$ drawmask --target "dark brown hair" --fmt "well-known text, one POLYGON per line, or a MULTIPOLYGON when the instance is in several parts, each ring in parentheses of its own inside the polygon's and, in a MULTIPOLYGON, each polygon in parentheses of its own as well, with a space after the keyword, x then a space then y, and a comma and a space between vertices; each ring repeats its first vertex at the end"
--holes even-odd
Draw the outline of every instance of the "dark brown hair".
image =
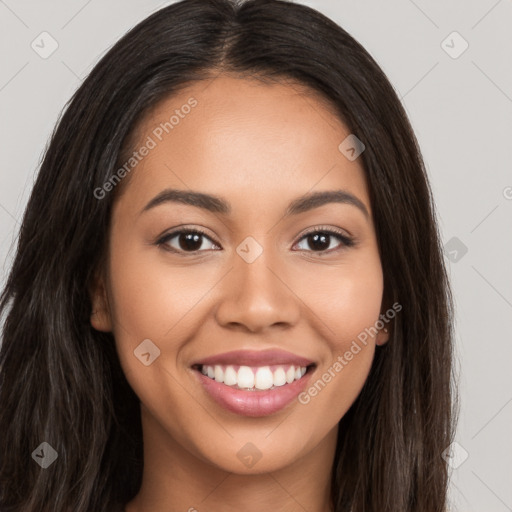
POLYGON ((456 413, 454 409, 452 300, 442 254, 433 199, 418 145, 401 103, 381 69, 363 47, 334 22, 307 6, 276 0, 184 0, 161 9, 133 28, 101 59, 71 99, 59 121, 46 152, 23 219, 15 259, 0 301, 0 314, 4 318, 0 356, 0 511, 5 512, 109 512, 120 509, 138 493, 142 472, 142 444, 139 402, 121 370, 112 335, 98 332, 90 326, 91 302, 88 290, 105 253, 113 196, 112 192, 99 200, 93 192, 113 177, 126 144, 145 112, 189 83, 224 72, 241 76, 259 76, 276 81, 293 80, 326 98, 339 117, 367 147, 361 157, 369 190, 384 278, 385 303, 399 302, 403 308, 393 321, 390 341, 377 349, 370 374, 358 398, 341 420, 332 479, 332 496, 335 512, 444 512, 449 472, 441 454, 452 441, 456 413), (31 454, 44 440, 58 452, 58 462, 44 470, 31 459, 31 454))

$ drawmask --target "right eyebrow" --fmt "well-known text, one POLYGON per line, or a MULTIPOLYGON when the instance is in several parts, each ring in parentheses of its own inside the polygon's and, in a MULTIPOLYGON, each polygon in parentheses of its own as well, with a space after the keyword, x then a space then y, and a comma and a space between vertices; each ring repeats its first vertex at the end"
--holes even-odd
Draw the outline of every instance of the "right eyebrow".
POLYGON ((189 205, 204 209, 211 212, 225 215, 231 213, 231 207, 228 202, 221 198, 216 196, 195 191, 190 191, 175 189, 166 189, 153 198, 143 209, 141 213, 167 202, 175 202, 189 205))

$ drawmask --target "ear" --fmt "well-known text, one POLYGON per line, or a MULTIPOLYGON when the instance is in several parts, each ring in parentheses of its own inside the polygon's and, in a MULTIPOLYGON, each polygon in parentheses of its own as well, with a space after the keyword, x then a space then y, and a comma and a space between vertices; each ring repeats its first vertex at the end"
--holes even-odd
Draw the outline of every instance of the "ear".
POLYGON ((92 309, 90 320, 90 322, 93 328, 99 331, 107 332, 111 332, 112 326, 111 315, 106 290, 105 282, 103 276, 97 275, 89 291, 91 299, 92 309))
POLYGON ((381 346, 388 342, 390 337, 391 326, 388 322, 388 324, 383 327, 385 328, 380 329, 376 337, 376 345, 381 346))
MULTIPOLYGON (((376 339, 376 345, 381 346, 388 342, 389 340, 392 328, 392 322, 388 318, 386 323, 385 319, 381 321, 384 325, 377 334, 376 339)), ((389 300, 384 299, 382 307, 381 314, 379 315, 379 319, 385 318, 385 313, 390 307, 389 300)))

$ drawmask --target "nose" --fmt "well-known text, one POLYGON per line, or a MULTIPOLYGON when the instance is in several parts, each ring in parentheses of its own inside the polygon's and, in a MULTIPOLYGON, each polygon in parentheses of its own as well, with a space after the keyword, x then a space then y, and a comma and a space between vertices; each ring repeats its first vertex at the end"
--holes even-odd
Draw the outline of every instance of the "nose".
POLYGON ((220 302, 216 310, 216 318, 218 323, 225 327, 243 329, 252 332, 263 332, 273 326, 285 329, 297 323, 300 317, 300 310, 301 300, 293 293, 293 285, 288 274, 276 263, 275 258, 272 263, 266 256, 267 250, 263 252, 253 263, 248 263, 237 255, 235 256, 234 267, 224 280, 220 302))

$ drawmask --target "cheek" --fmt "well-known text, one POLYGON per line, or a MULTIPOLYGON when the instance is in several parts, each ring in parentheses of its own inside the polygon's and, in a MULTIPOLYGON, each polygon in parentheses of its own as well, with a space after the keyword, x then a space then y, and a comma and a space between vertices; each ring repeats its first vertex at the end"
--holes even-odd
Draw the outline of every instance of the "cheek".
POLYGON ((360 252, 342 265, 319 267, 315 269, 313 276, 306 274, 297 289, 298 295, 305 298, 305 302, 313 311, 323 324, 322 331, 332 350, 344 351, 346 344, 350 345, 350 341, 375 324, 380 315, 383 292, 383 278, 380 260, 376 253, 368 251, 367 253, 360 252))
MULTIPOLYGON (((110 289, 114 336, 120 362, 128 381, 142 402, 149 407, 153 404, 153 414, 158 414, 158 403, 182 403, 191 397, 176 383, 177 359, 181 346, 185 344, 199 326, 195 314, 197 305, 205 294, 215 283, 215 278, 205 272, 187 273, 183 267, 166 264, 166 255, 153 247, 134 243, 118 243, 113 237, 110 265, 110 289), (158 353, 155 364, 144 365, 144 360, 138 357, 149 350, 151 359, 158 353)), ((184 422, 187 414, 183 414, 184 422)))
POLYGON ((299 402, 308 409, 309 427, 313 428, 319 417, 325 425, 332 425, 338 422, 358 396, 369 374, 375 351, 375 325, 380 315, 383 289, 383 276, 379 258, 374 254, 364 255, 360 253, 357 261, 342 267, 319 269, 315 273, 314 286, 310 286, 309 291, 302 291, 317 320, 316 327, 321 330, 328 348, 325 352, 315 377, 303 394, 299 398, 299 402))
POLYGON ((192 272, 175 264, 171 266, 166 261, 166 255, 153 247, 144 247, 133 249, 119 247, 112 251, 110 276, 113 314, 121 339, 128 337, 134 341, 146 339, 162 340, 173 329, 180 330, 182 321, 194 308, 205 294, 216 282, 211 270, 199 265, 192 272))
POLYGON ((310 435, 317 435, 319 431, 328 431, 341 420, 359 395, 367 379, 372 364, 375 348, 373 344, 349 343, 344 346, 340 345, 338 354, 326 363, 310 382, 307 388, 298 397, 298 401, 304 408, 306 412, 306 421, 303 427, 310 430, 310 435))

